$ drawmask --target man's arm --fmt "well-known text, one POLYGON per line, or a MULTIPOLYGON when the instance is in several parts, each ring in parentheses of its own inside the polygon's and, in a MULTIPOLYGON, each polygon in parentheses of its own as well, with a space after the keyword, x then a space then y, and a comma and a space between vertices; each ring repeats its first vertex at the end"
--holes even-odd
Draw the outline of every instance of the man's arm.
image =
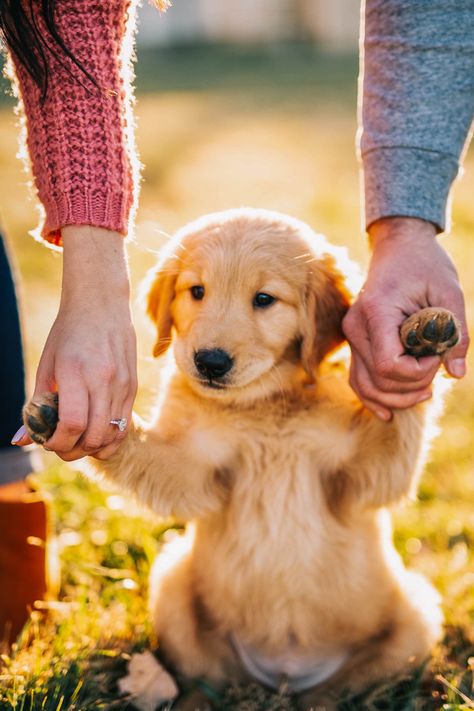
POLYGON ((382 417, 389 419, 391 408, 407 407, 429 396, 430 384, 439 364, 439 358, 428 358, 418 361, 403 355, 397 329, 408 314, 426 306, 442 306, 453 311, 463 326, 463 339, 450 353, 445 363, 452 376, 463 377, 468 340, 463 298, 454 265, 436 240, 436 233, 445 229, 449 214, 449 191, 459 169, 462 154, 474 113, 474 4, 467 0, 367 0, 365 7, 365 28, 360 87, 360 149, 364 173, 365 217, 373 252, 368 278, 362 294, 347 316, 344 326, 353 351, 352 385, 364 403, 382 417))

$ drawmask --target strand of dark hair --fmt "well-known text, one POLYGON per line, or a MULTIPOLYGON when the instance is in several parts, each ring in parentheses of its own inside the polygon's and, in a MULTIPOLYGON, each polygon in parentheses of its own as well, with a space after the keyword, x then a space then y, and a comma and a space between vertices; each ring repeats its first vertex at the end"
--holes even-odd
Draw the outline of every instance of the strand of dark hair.
MULTIPOLYGON (((50 61, 53 56, 73 77, 70 66, 71 62, 92 85, 97 86, 95 79, 75 56, 65 43, 58 30, 55 17, 57 0, 42 0, 33 7, 34 0, 0 0, 0 35, 5 45, 18 59, 40 89, 43 101, 48 93, 50 61), (47 33, 43 33, 38 25, 37 15, 40 11, 47 33)), ((80 84, 85 84, 79 78, 80 84)))

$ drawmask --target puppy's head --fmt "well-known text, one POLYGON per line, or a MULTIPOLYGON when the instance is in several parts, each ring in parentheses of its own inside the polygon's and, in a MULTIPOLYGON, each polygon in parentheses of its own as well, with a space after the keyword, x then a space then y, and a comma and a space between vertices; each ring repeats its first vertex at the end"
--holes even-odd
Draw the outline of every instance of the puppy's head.
POLYGON ((264 210, 238 209, 206 216, 188 225, 177 234, 159 265, 149 276, 148 313, 158 328, 154 356, 164 353, 173 341, 177 364, 192 386, 206 395, 231 398, 263 395, 284 388, 291 374, 302 368, 312 377, 320 361, 343 340, 341 323, 351 299, 344 274, 350 266, 347 258, 343 271, 339 265, 343 258, 343 250, 332 247, 304 223, 280 214, 264 210))

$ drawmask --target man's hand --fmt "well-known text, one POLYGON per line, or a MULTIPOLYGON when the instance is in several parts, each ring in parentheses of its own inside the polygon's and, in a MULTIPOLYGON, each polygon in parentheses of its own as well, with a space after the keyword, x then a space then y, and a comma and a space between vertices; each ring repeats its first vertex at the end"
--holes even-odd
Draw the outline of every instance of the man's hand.
POLYGON ((462 336, 458 345, 451 349, 444 361, 447 372, 459 379, 465 374, 465 358, 469 343, 463 296, 455 267, 446 252, 437 242, 435 228, 432 224, 415 218, 386 218, 373 224, 369 231, 373 251, 367 280, 358 298, 344 319, 343 328, 352 350, 350 384, 362 402, 382 419, 390 420, 392 408, 407 408, 430 397, 432 380, 440 364, 440 357, 426 357, 418 360, 404 354, 399 335, 399 329, 405 318, 420 309, 430 306, 448 308, 461 323, 462 336))
MULTIPOLYGON (((34 397, 48 391, 56 390, 60 393, 58 426, 54 434, 45 444, 45 448, 54 451, 64 460, 71 461, 87 455, 98 454, 103 458, 113 454, 126 434, 110 423, 111 419, 127 418, 130 423, 133 403, 137 388, 135 335, 131 320, 129 301, 129 283, 123 236, 105 229, 85 226, 71 226, 63 229, 64 256, 62 293, 59 311, 49 335, 38 367, 34 397)), ((31 441, 25 437, 15 443, 21 446, 31 441)))

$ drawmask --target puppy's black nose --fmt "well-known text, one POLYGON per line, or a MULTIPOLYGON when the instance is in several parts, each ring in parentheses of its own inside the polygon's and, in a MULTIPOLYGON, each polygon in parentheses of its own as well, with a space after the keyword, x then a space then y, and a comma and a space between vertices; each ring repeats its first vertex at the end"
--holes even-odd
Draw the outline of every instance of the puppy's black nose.
POLYGON ((194 356, 194 362, 199 373, 203 376, 211 380, 221 378, 233 367, 233 360, 223 349, 203 349, 196 352, 194 356))

